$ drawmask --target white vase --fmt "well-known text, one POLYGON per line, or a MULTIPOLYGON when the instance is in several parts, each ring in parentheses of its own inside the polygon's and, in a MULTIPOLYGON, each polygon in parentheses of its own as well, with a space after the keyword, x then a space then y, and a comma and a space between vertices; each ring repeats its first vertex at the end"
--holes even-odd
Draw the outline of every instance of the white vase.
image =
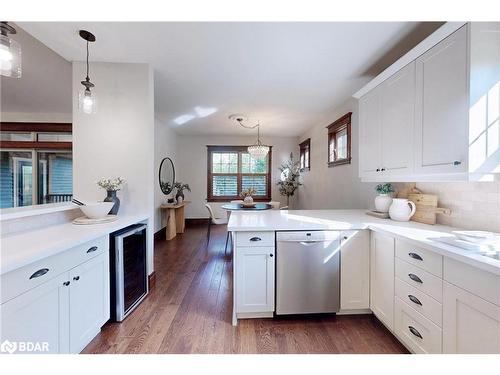
POLYGON ((386 213, 388 212, 390 207, 393 200, 393 198, 388 194, 379 194, 379 195, 375 197, 375 207, 376 211, 386 213))
POLYGON ((247 204, 253 204, 253 197, 251 196, 246 196, 244 199, 244 203, 247 204))
POLYGON ((409 221, 411 217, 415 214, 416 208, 415 204, 407 199, 403 199, 399 198, 400 199, 395 199, 394 198, 389 210, 389 215, 392 220, 399 221, 409 221))

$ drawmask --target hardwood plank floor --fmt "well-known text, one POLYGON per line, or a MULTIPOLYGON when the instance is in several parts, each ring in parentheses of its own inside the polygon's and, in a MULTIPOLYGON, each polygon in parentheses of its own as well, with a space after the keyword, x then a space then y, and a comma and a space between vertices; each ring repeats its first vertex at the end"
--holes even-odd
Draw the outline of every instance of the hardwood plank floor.
POLYGON ((274 319, 256 319, 240 320, 237 327, 231 326, 232 304, 232 254, 224 255, 225 226, 213 226, 210 245, 206 247, 206 225, 194 225, 187 228, 185 233, 170 241, 160 240, 155 242, 155 258, 156 284, 149 295, 133 313, 123 323, 107 323, 99 334, 85 349, 83 353, 281 353, 408 353, 405 349, 376 318, 370 315, 348 316, 279 317, 274 319))

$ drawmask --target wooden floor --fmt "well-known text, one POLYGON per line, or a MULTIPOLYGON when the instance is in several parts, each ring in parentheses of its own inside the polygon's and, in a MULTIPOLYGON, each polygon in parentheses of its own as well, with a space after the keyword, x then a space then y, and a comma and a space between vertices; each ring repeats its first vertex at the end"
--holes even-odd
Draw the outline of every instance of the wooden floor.
POLYGON ((373 316, 332 316, 311 318, 241 319, 237 327, 231 326, 232 304, 232 260, 230 255, 224 256, 225 226, 213 227, 210 245, 206 247, 206 226, 193 226, 171 241, 160 240, 155 243, 155 257, 156 285, 138 308, 123 323, 107 323, 99 335, 85 348, 84 353, 407 353, 406 349, 373 316))

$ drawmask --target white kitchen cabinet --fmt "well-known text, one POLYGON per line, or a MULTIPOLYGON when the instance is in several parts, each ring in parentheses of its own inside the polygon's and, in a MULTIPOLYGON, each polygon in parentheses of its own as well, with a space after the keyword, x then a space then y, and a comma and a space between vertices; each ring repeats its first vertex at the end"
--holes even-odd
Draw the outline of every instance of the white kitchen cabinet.
POLYGON ((470 353, 474 354, 500 354, 500 307, 485 300, 465 290, 445 282, 443 292, 443 352, 451 354, 455 353, 466 354, 470 353))
POLYGON ((381 162, 381 115, 380 111, 381 105, 381 91, 379 86, 361 98, 359 103, 360 121, 360 133, 359 140, 360 144, 359 153, 360 162, 359 169, 359 177, 371 179, 375 178, 380 174, 381 162))
POLYGON ((377 232, 372 232, 371 237, 370 262, 370 307, 374 314, 392 331, 394 327, 394 297, 395 293, 394 284, 394 268, 395 246, 394 238, 377 232))
POLYGON ((341 305, 341 310, 349 310, 368 309, 370 304, 369 302, 370 290, 370 230, 352 230, 341 232, 341 260, 340 264, 341 274, 341 291, 340 295, 341 305))
POLYGON ((109 280, 109 253, 107 252, 70 270, 70 279, 71 283, 70 288, 70 351, 73 353, 78 353, 96 336, 100 329, 109 318, 110 314, 109 293, 110 289, 109 280))
POLYGON ((467 171, 468 139, 468 78, 467 47, 467 25, 458 30, 429 50, 416 60, 415 148, 416 172, 421 174, 458 173, 467 171))
MULTIPOLYGON (((69 275, 67 272, 50 280, 1 305, 1 342, 7 340, 15 344, 20 351, 20 343, 41 344, 42 353, 69 353, 69 347, 69 275)), ((34 354, 39 352, 29 352, 34 354)))
POLYGON ((257 313, 272 313, 274 309, 275 264, 275 252, 274 247, 266 246, 256 246, 252 247, 236 247, 236 291, 235 295, 236 301, 236 314, 257 313))

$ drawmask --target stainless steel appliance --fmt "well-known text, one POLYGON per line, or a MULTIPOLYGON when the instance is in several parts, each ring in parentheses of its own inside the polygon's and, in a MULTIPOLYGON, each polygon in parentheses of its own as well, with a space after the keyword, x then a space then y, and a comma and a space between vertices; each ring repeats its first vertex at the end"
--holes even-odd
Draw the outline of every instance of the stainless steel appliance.
POLYGON ((293 314, 334 313, 339 311, 340 305, 340 231, 298 231, 296 232, 277 232, 276 238, 277 244, 276 277, 276 315, 293 314))
POLYGON ((148 287, 146 257, 146 240, 147 226, 143 224, 136 224, 111 234, 110 241, 110 263, 111 285, 111 319, 114 321, 123 321, 127 315, 129 315, 148 294, 148 287))

